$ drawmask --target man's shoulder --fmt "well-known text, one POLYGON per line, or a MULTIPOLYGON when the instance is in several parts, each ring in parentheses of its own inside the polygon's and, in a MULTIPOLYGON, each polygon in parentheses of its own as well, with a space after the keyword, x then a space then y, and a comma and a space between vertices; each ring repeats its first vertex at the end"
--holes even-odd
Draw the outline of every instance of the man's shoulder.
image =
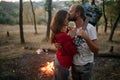
POLYGON ((93 24, 88 23, 87 27, 96 27, 92 25, 93 24))
POLYGON ((94 29, 96 29, 96 27, 89 23, 88 22, 87 29, 87 30, 94 29))

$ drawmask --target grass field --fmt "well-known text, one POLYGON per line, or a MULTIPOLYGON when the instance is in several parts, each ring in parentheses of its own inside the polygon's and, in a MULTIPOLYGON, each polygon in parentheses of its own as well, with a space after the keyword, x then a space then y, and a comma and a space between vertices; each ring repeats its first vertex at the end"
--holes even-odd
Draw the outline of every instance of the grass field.
MULTIPOLYGON (((50 42, 45 40, 46 32, 46 28, 48 28, 44 25, 37 25, 37 28, 38 34, 35 35, 34 32, 34 26, 32 25, 24 25, 24 32, 25 44, 20 44, 20 40, 19 27, 18 25, 12 25, 14 26, 8 25, 0 25, 0 80, 51 80, 53 76, 49 75, 42 75, 44 74, 39 71, 39 68, 43 65, 48 61, 53 61, 54 57, 54 52, 50 51, 49 50, 55 50, 54 46, 50 44, 50 42), (44 49, 42 48, 48 49, 48 53, 49 54, 37 54, 36 51, 38 49, 44 49), (7 31, 9 32, 9 36, 7 36, 7 31)), ((94 75, 95 80, 119 80, 120 76, 120 72, 119 74, 120 68, 120 61, 119 59, 103 58, 95 58, 95 68, 94 73, 95 71, 95 77, 94 75)), ((99 27, 98 36, 98 41, 100 49, 99 53, 108 53, 109 55, 109 48, 110 50, 111 46, 114 46, 113 54, 118 53, 120 52, 120 30, 118 27, 113 37, 113 42, 109 42, 108 39, 110 31, 109 28, 107 32, 108 33, 104 33, 104 29, 103 26, 101 26, 99 27)))

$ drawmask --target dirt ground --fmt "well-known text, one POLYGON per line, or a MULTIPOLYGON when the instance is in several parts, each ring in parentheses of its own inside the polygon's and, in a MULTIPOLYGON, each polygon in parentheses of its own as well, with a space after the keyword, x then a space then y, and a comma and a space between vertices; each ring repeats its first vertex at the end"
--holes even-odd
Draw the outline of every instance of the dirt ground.
MULTIPOLYGON (((24 25, 24 30, 25 36, 24 34, 26 44, 20 44, 19 33, 19 26, 17 25, 13 26, 5 25, 0 25, 0 80, 52 80, 53 76, 53 75, 48 74, 44 74, 40 69, 42 67, 48 62, 54 61, 55 49, 53 45, 51 45, 49 41, 45 41, 45 38, 46 26, 42 25, 37 25, 38 33, 36 36, 34 33, 34 29, 32 25, 24 25), (48 50, 48 52, 47 53, 39 54, 38 55, 36 51, 39 49, 43 49, 43 48, 48 50), (7 31, 9 32, 9 36, 7 36, 7 31)), ((120 78, 120 59, 109 58, 95 57, 94 74, 94 80, 119 80, 120 78)), ((117 29, 114 36, 113 41, 114 42, 109 42, 107 41, 109 33, 109 29, 107 33, 103 33, 103 29, 101 26, 98 33, 98 40, 100 47, 100 49, 99 53, 108 53, 111 46, 115 46, 114 47, 113 55, 115 53, 119 53, 120 51, 120 29, 117 29)))

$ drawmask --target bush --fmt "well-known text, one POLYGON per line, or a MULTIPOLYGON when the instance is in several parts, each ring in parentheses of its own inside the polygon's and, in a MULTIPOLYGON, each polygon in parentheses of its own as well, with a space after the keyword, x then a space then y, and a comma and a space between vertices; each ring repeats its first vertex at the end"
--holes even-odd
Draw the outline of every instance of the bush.
POLYGON ((45 18, 41 18, 36 22, 39 24, 47 24, 47 20, 45 18))

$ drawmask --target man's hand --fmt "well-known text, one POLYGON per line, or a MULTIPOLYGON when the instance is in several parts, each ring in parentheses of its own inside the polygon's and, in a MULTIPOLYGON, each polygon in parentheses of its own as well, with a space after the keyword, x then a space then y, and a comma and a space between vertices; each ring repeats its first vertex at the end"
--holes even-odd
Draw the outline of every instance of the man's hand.
POLYGON ((78 34, 78 36, 80 36, 86 40, 88 38, 89 38, 85 31, 81 29, 78 34))
POLYGON ((59 49, 62 48, 61 44, 60 43, 56 43, 54 44, 55 48, 59 49))

